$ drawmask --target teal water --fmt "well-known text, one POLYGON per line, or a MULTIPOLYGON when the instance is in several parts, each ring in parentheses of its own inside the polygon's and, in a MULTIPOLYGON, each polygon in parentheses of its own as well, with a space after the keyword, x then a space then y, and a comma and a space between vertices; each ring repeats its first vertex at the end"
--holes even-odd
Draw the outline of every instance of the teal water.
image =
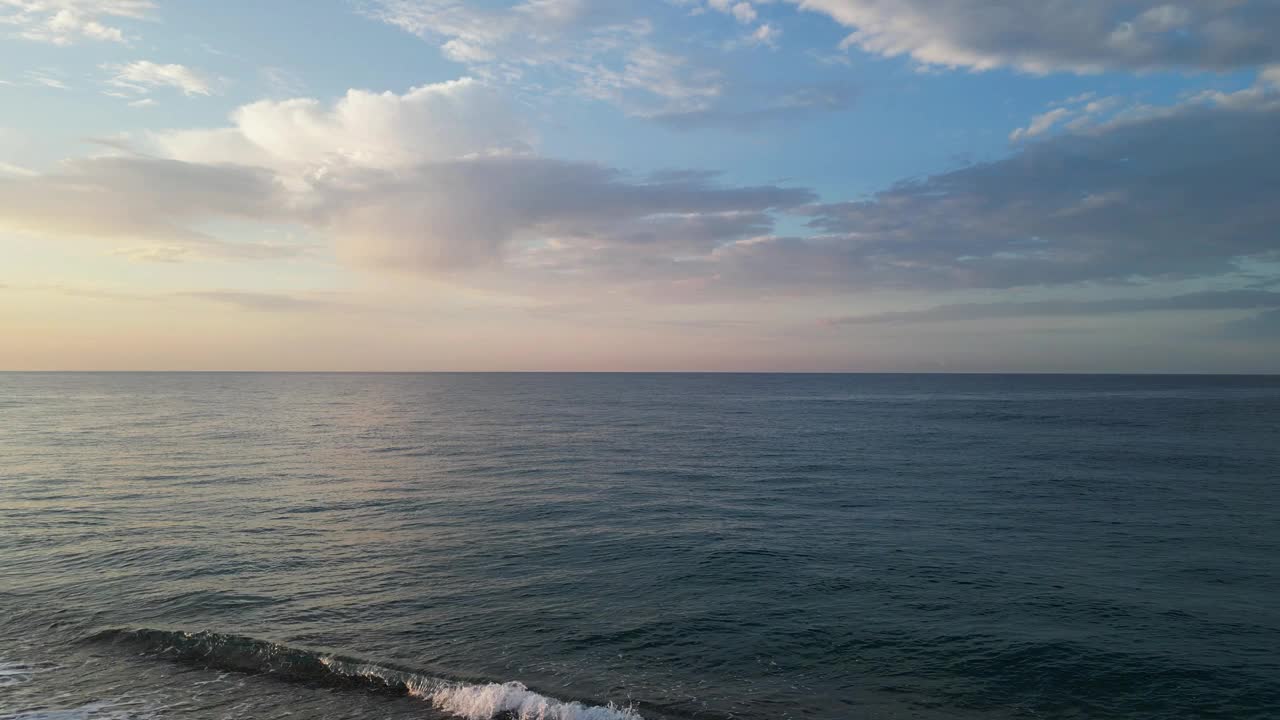
POLYGON ((1275 718, 1280 700, 1280 377, 661 375, 0 374, 0 718, 525 718, 608 720, 627 718, 1275 718))

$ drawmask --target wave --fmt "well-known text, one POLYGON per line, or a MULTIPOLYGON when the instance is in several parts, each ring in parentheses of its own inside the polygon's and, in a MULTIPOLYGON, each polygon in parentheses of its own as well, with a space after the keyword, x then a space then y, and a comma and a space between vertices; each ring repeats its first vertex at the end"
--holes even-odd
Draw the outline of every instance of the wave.
POLYGON ((87 641, 129 647, 143 653, 187 664, 270 677, 286 681, 413 696, 428 702, 440 711, 467 720, 644 720, 633 708, 614 705, 590 705, 575 701, 565 701, 542 695, 517 682, 493 683, 470 683, 452 680, 389 664, 373 663, 354 658, 299 649, 268 641, 243 636, 210 632, 190 632, 149 629, 111 629, 92 635, 87 641))

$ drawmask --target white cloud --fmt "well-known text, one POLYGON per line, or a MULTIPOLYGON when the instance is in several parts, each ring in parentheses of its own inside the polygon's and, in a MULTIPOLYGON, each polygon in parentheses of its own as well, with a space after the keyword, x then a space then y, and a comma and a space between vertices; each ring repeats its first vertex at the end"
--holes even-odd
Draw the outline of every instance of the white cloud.
POLYGON ((1028 127, 1015 129, 1010 135, 1010 139, 1015 141, 1040 135, 1046 132, 1063 119, 1070 116, 1072 111, 1066 108, 1059 107, 1033 117, 1028 127))
POLYGON ((372 0, 365 11, 372 17, 424 38, 441 41, 446 56, 461 62, 485 63, 494 60, 510 66, 557 63, 576 58, 580 60, 614 48, 618 37, 644 35, 650 28, 623 11, 623 7, 578 0, 528 0, 503 8, 484 8, 454 0, 372 0))
POLYGON ((26 39, 58 45, 69 45, 81 40, 92 40, 125 43, 128 39, 121 27, 105 22, 114 19, 145 19, 156 6, 149 0, 0 0, 0 25, 11 25, 17 27, 19 36, 26 39))
POLYGON ((759 26, 749 37, 749 41, 754 44, 765 45, 771 47, 776 47, 778 38, 782 32, 772 25, 767 23, 759 26))
POLYGON ((690 70, 683 58, 658 51, 650 47, 642 46, 630 52, 624 66, 616 71, 598 67, 582 75, 583 90, 590 96, 616 102, 639 115, 649 114, 648 106, 629 103, 627 93, 633 90, 639 90, 662 100, 661 112, 685 112, 703 109, 722 92, 719 73, 709 70, 690 70))
POLYGON ((733 17, 740 23, 749 24, 755 21, 758 14, 752 3, 744 0, 708 0, 707 5, 712 9, 733 17))
POLYGON ((983 70, 1008 66, 1034 73, 1055 71, 1094 72, 1110 69, 1145 70, 1180 68, 1223 70, 1280 62, 1280 45, 1273 39, 1280 34, 1280 5, 1270 0, 1204 0, 1196 2, 1170 2, 1166 0, 1074 0, 1070 2, 1029 2, 1025 0, 789 0, 804 9, 824 13, 853 31, 845 42, 869 52, 892 57, 906 55, 923 64, 983 70))
POLYGON ((33 177, 39 174, 34 171, 18 165, 2 161, 0 161, 0 174, 5 174, 29 177, 33 177))
POLYGON ((66 82, 64 73, 55 69, 47 68, 29 71, 25 75, 27 85, 37 86, 60 90, 66 90, 70 89, 70 85, 66 82))
POLYGON ((160 152, 179 160, 198 163, 228 162, 270 169, 296 181, 325 176, 344 169, 397 170, 423 163, 476 155, 527 151, 534 138, 507 101, 489 86, 470 78, 415 87, 404 94, 351 90, 329 108, 314 99, 265 100, 242 106, 232 114, 232 126, 224 128, 168 132, 154 135, 152 141, 160 152))
POLYGON ((213 94, 211 81, 199 73, 183 65, 177 64, 161 64, 144 60, 121 65, 109 65, 103 67, 115 74, 108 82, 114 87, 138 94, 145 94, 156 88, 167 87, 177 89, 187 96, 198 95, 208 96, 213 94))
MULTIPOLYGON (((1047 134, 1054 130, 1081 131, 1123 117, 1137 118, 1150 109, 1130 101, 1127 105, 1125 100, 1117 96, 1107 96, 1099 97, 1096 93, 1088 92, 1058 102, 1050 110, 1032 117, 1027 126, 1013 130, 1009 136, 1011 141, 1016 142, 1047 134)), ((1249 90, 1247 94, 1256 94, 1262 86, 1260 84, 1249 90)), ((1237 94, 1232 97, 1237 103, 1245 98, 1237 94)))
MULTIPOLYGON (((697 66, 687 58, 655 45, 652 23, 634 12, 638 5, 589 2, 585 0, 527 0, 503 7, 485 7, 448 0, 371 0, 366 11, 372 17, 438 44, 444 57, 468 66, 470 74, 493 81, 516 82, 534 70, 576 77, 578 90, 590 97, 615 103, 634 114, 699 107, 721 91, 718 71, 697 66)), ((739 13, 755 12, 748 3, 739 13)))

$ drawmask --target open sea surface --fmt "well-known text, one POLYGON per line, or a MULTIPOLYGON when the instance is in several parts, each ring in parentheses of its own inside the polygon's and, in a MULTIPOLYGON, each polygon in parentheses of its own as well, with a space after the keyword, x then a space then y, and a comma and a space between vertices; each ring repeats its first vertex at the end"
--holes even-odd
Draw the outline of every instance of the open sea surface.
POLYGON ((547 720, 1006 718, 1280 718, 1280 377, 582 374, 0 374, 0 717, 20 720, 524 718, 547 720))

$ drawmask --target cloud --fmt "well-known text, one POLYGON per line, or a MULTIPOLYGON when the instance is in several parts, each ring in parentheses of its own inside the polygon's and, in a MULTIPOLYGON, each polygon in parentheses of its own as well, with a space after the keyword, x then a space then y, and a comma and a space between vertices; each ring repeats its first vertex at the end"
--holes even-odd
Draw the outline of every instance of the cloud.
POLYGON ((145 19, 156 6, 149 0, 0 0, 0 25, 12 25, 19 29, 18 35, 24 39, 61 45, 69 45, 82 40, 89 40, 125 43, 128 38, 119 26, 107 24, 104 20, 117 19, 145 19))
POLYGON ((652 115, 648 118, 669 127, 681 130, 714 129, 728 129, 740 131, 754 131, 804 120, 823 114, 843 111, 852 107, 857 96, 857 89, 849 83, 801 86, 782 94, 773 100, 760 101, 753 98, 741 107, 730 105, 679 112, 665 112, 652 115))
POLYGON ((766 212, 813 203, 817 196, 806 190, 772 186, 744 187, 722 186, 706 173, 673 173, 638 179, 612 168, 543 158, 517 148, 526 132, 479 82, 457 81, 418 88, 403 95, 352 91, 328 108, 313 100, 255 102, 234 112, 230 127, 156 134, 148 138, 148 150, 164 157, 144 157, 117 145, 116 155, 72 161, 54 174, 0 181, 0 226, 15 231, 58 237, 103 237, 119 242, 148 242, 125 252, 140 259, 178 261, 186 256, 173 248, 190 248, 202 255, 270 253, 273 247, 225 242, 199 229, 215 221, 229 219, 298 224, 329 235, 343 260, 358 266, 405 271, 444 272, 499 265, 511 249, 550 241, 625 244, 673 248, 684 242, 708 249, 698 238, 768 230, 772 223, 766 212), (659 232, 670 234, 660 242, 645 236, 659 232))
POLYGON ((647 33, 651 28, 623 11, 624 6, 583 0, 530 0, 503 7, 481 7, 452 0, 372 0, 363 8, 367 15, 425 39, 438 42, 445 57, 457 62, 480 65, 495 64, 494 71, 519 74, 529 67, 563 64, 575 58, 581 60, 606 54, 616 49, 621 38, 635 39, 647 33))
POLYGON ((720 71, 695 64, 687 57, 655 45, 653 23, 635 13, 635 6, 622 3, 601 3, 584 0, 530 0, 500 7, 484 7, 447 0, 372 0, 364 7, 367 15, 437 44, 446 58, 467 65, 471 74, 494 82, 515 83, 531 73, 543 73, 557 81, 569 76, 571 86, 587 97, 614 103, 633 114, 696 109, 709 105, 721 92, 720 71))
MULTIPOLYGON (((774 24, 762 23, 744 35, 728 42, 712 42, 657 28, 644 3, 604 3, 585 0, 529 0, 486 4, 462 3, 451 0, 370 0, 364 7, 365 14, 438 45, 444 57, 467 66, 467 73, 497 86, 522 86, 540 94, 548 87, 557 87, 553 94, 571 93, 614 105, 632 117, 653 118, 682 114, 739 112, 729 94, 734 84, 735 66, 723 62, 723 54, 731 49, 761 45, 775 47, 782 31, 774 24)), ((758 22, 757 2, 714 2, 711 7, 747 26, 758 22)), ((775 103, 767 103, 751 110, 766 110, 775 103)), ((699 2, 696 11, 708 8, 699 2)))
POLYGON ((1262 339, 1275 341, 1280 340, 1280 309, 1272 309, 1250 317, 1224 324, 1221 334, 1227 337, 1245 340, 1257 340, 1262 339))
POLYGON ((65 73, 54 68, 43 68, 36 70, 31 70, 24 73, 24 81, 22 85, 33 87, 41 87, 59 90, 67 90, 72 88, 65 80, 65 73))
POLYGON ((385 169, 407 168, 423 162, 489 153, 526 151, 534 138, 502 96, 481 82, 466 78, 416 87, 402 95, 351 89, 331 107, 312 99, 261 101, 240 107, 232 114, 230 127, 159 133, 151 137, 157 152, 175 159, 204 164, 229 163, 267 168, 283 175, 298 178, 323 175, 344 168, 385 169))
POLYGON ((197 290, 170 292, 139 292, 118 290, 110 287, 83 286, 62 284, 40 284, 17 286, 6 286, 0 283, 0 288, 22 291, 51 292, 71 297, 120 302, 156 302, 165 303, 182 299, 193 299, 256 312, 361 312, 372 308, 348 301, 343 293, 321 292, 299 295, 286 293, 223 289, 197 290))
POLYGON ((25 167, 7 162, 0 161, 0 174, 4 174, 31 177, 38 175, 38 173, 25 167))
POLYGON ((1060 121, 1071 114, 1071 110, 1059 107, 1033 117, 1029 125, 1025 128, 1014 129, 1009 138, 1014 141, 1043 134, 1049 130, 1060 121))
POLYGON ((632 102, 630 94, 638 89, 648 97, 661 99, 660 112, 694 111, 708 107, 723 91, 719 73, 711 70, 690 70, 684 58, 643 46, 629 52, 623 67, 616 71, 599 65, 581 74, 582 91, 589 96, 613 102, 630 109, 634 114, 645 115, 648 105, 632 102))
POLYGON ((1251 289, 1205 291, 1164 297, 1124 298, 1097 300, 1049 300, 1024 302, 968 303, 937 307, 920 310, 898 311, 834 318, 824 322, 830 325, 894 324, 963 321, 1019 317, 1085 316, 1156 312, 1251 310, 1280 308, 1280 292, 1251 289))
MULTIPOLYGON (((1271 189, 1280 184, 1280 147, 1273 138, 1280 120, 1280 100, 1274 92, 1256 87, 1235 94, 1198 100, 1167 108, 1153 108, 1027 145, 1010 157, 895 186, 865 200, 812 207, 812 227, 824 235, 822 250, 830 263, 844 265, 850 283, 926 287, 1005 287, 1211 275, 1231 271, 1241 258, 1272 259, 1280 252, 1280 208, 1271 189)), ((746 255, 774 249, 767 243, 743 250, 746 255)))
MULTIPOLYGON (((398 94, 351 91, 332 105, 304 99, 255 103, 235 111, 227 127, 159 133, 146 139, 151 158, 132 153, 73 161, 53 174, 0 179, 0 222, 6 229, 47 235, 107 237, 123 247, 186 248, 203 255, 284 252, 287 248, 224 242, 207 231, 225 218, 301 226, 331 239, 344 263, 380 271, 418 272, 515 292, 622 292, 667 299, 848 293, 875 288, 955 289, 1123 283, 1235 273, 1241 260, 1280 260, 1280 212, 1272 188, 1280 186, 1280 147, 1272 140, 1280 118, 1280 96, 1267 86, 1197 98, 1172 107, 1142 109, 1024 143, 1006 158, 891 187, 864 200, 823 203, 807 188, 734 185, 704 171, 667 172, 645 177, 598 165, 541 157, 489 85, 456 80, 398 94), (810 234, 775 235, 776 215, 807 219, 810 234)), ((182 258, 168 250, 155 250, 155 259, 182 258)))
POLYGON ((320 299, 277 293, 229 290, 210 290, 206 291, 190 291, 179 293, 175 296, 197 299, 231 306, 236 308, 258 312, 335 312, 352 311, 357 308, 350 304, 329 299, 320 299))
POLYGON ((137 94, 146 94, 158 87, 169 87, 179 90, 186 96, 199 95, 210 96, 213 92, 210 81, 201 74, 181 64, 161 64, 148 61, 137 61, 123 65, 107 65, 102 67, 115 75, 108 81, 111 86, 137 94))
POLYGON ((1096 72, 1107 70, 1143 71, 1173 69, 1231 70, 1280 62, 1280 45, 1273 40, 1280 32, 1280 6, 1271 0, 1074 0, 1070 2, 1027 2, 1023 0, 790 0, 803 9, 824 13, 852 30, 845 43, 871 53, 890 57, 907 56, 926 65, 984 70, 1007 66, 1034 73, 1057 71, 1096 72))
MULTIPOLYGON (((750 2, 734 0, 707 0, 706 7, 732 17, 739 23, 743 25, 749 25, 759 20, 759 13, 755 5, 750 2)), ((776 47, 777 41, 781 34, 781 30, 774 25, 766 22, 759 25, 738 43, 731 43, 726 47, 733 47, 739 45, 776 47)), ((696 5, 693 12, 697 14, 704 12, 704 6, 696 5)), ((673 0, 678 4, 686 4, 694 0, 673 0)), ((765 4, 772 0, 764 0, 765 4)))
MULTIPOLYGON (((1084 93, 1056 103, 1050 110, 1032 117, 1026 127, 1014 129, 1008 138, 1013 142, 1025 141, 1061 129, 1077 131, 1118 119, 1125 115, 1134 116, 1157 109, 1134 104, 1126 105, 1122 98, 1117 96, 1099 97, 1094 93, 1084 93)), ((1259 85, 1249 92, 1256 94, 1259 85)), ((1237 99, 1244 98, 1237 93, 1237 99)))
MULTIPOLYGON (((704 217, 728 213, 760 213, 771 209, 797 207, 815 198, 809 191, 772 186, 722 187, 703 180, 676 179, 640 182, 608 167, 533 157, 509 156, 427 164, 392 176, 378 174, 362 180, 321 186, 316 217, 337 239, 340 256, 358 265, 407 270, 451 270, 493 264, 503 257, 503 249, 516 240, 534 243, 556 238, 564 248, 581 239, 595 247, 611 244, 645 222, 660 224, 673 215, 704 217)), ((763 222, 756 214, 753 225, 763 222)))
POLYGON ((260 257, 296 254, 296 250, 222 241, 195 228, 202 221, 217 218, 257 220, 275 220, 287 217, 289 201, 269 172, 246 167, 192 164, 168 159, 116 156, 72 160, 55 173, 13 178, 0 177, 0 229, 46 237, 101 238, 117 241, 149 240, 189 247, 204 254, 222 257, 260 257))
POLYGON ((747 39, 750 44, 759 45, 764 45, 770 47, 776 47, 778 39, 781 35, 781 30, 768 23, 760 25, 749 35, 747 39))
POLYGON ((112 251, 112 255, 140 262, 163 263, 178 263, 192 258, 194 254, 192 248, 180 245, 148 245, 141 246, 118 248, 112 251))
POLYGON ((268 242, 230 241, 208 236, 197 236, 180 240, 187 244, 158 244, 120 247, 112 250, 110 254, 138 262, 171 264, 195 260, 242 261, 259 261, 287 259, 305 257, 311 253, 312 247, 289 243, 268 242))
POLYGON ((751 3, 742 1, 730 0, 708 0, 707 5, 714 10, 732 16, 739 22, 745 24, 749 24, 755 21, 757 17, 757 11, 751 3))

